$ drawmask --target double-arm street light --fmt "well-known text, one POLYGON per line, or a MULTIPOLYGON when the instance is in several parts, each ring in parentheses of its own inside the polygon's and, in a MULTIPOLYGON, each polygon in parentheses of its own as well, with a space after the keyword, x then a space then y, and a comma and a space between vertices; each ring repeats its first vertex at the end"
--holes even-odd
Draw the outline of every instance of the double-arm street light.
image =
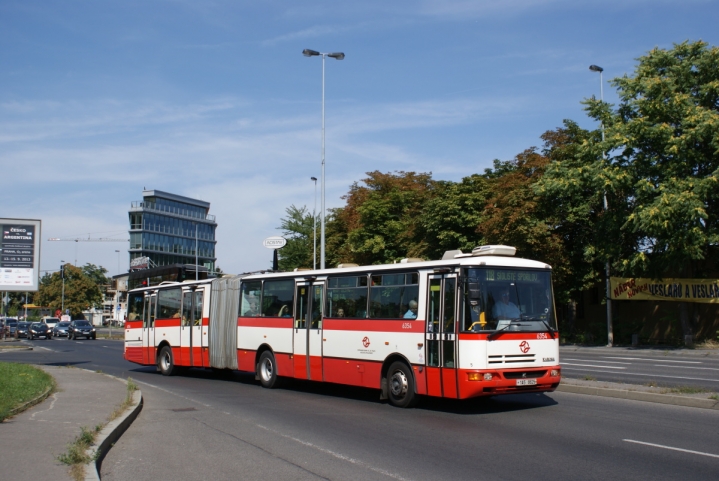
POLYGON ((344 59, 345 54, 341 52, 327 53, 323 53, 305 48, 302 53, 306 57, 322 56, 322 137, 321 160, 321 210, 322 214, 321 219, 321 269, 325 269, 325 58, 328 57, 338 60, 344 59))
POLYGON ((315 191, 314 199, 313 218, 313 246, 314 244, 313 251, 313 269, 317 269, 317 257, 316 252, 317 248, 316 223, 316 214, 317 192, 317 178, 313 176, 311 179, 314 183, 315 191))
MULTIPOLYGON (((608 337, 607 347, 611 347, 613 344, 613 331, 612 318, 611 295, 610 272, 610 264, 608 259, 605 264, 606 284, 607 329, 608 337)), ((596 65, 590 65, 589 70, 600 73, 600 99, 603 104, 603 68, 596 65)), ((608 212, 608 204, 606 190, 603 191, 603 202, 605 214, 608 212)), ((604 125, 602 120, 601 127, 602 142, 604 143, 605 139, 604 125)), ((602 153, 602 158, 606 160, 606 154, 603 146, 602 153)))

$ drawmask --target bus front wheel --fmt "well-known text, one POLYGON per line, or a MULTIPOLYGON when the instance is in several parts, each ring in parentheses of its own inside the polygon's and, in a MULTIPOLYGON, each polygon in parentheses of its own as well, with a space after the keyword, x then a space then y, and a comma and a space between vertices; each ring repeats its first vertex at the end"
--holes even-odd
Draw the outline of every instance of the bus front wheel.
POLYGON ((387 374, 388 386, 388 397, 391 404, 397 407, 404 408, 412 407, 417 401, 417 396, 415 392, 413 374, 410 368, 403 362, 398 361, 391 364, 387 374))

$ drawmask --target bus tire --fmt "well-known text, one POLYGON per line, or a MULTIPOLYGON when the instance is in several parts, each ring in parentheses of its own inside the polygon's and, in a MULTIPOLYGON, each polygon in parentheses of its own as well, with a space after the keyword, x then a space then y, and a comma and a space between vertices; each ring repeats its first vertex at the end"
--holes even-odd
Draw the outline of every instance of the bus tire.
POLYGON ((168 346, 164 346, 160 351, 157 361, 158 368, 162 375, 167 376, 171 376, 175 373, 176 369, 174 363, 174 359, 171 348, 168 346))
POLYGON ((274 355, 271 351, 268 350, 261 353, 257 368, 257 372, 261 385, 265 388, 271 389, 279 386, 279 379, 277 373, 277 367, 274 355))
POLYGON ((390 403, 395 406, 401 408, 408 408, 414 406, 417 401, 417 397, 414 387, 414 380, 412 371, 405 362, 397 361, 391 364, 387 373, 388 391, 388 398, 390 403))

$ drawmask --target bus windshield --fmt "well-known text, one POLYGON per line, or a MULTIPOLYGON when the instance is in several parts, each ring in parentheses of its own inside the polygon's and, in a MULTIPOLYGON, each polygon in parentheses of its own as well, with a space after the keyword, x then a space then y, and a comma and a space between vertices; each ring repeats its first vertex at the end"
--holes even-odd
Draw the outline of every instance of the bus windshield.
POLYGON ((556 331, 556 324, 550 272, 545 270, 515 269, 471 268, 465 271, 465 288, 463 292, 463 331, 556 331))

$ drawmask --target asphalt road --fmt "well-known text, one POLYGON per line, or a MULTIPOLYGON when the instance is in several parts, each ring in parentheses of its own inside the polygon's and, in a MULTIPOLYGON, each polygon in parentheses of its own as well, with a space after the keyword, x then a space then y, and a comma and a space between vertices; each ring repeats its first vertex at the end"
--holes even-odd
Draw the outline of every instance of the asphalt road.
POLYGON ((37 350, 0 354, 0 360, 83 367, 134 379, 140 384, 146 402, 141 414, 106 457, 102 470, 103 480, 172 479, 395 479, 400 480, 475 479, 578 479, 715 480, 719 471, 719 412, 713 411, 565 393, 508 396, 465 402, 424 399, 416 409, 401 410, 379 401, 375 391, 304 382, 290 382, 284 389, 262 390, 251 375, 235 374, 223 380, 204 370, 191 370, 187 376, 163 377, 151 369, 122 361, 120 341, 88 341, 32 341, 37 350))
POLYGON ((578 348, 564 345, 560 350, 560 360, 563 376, 574 378, 591 378, 601 381, 654 385, 665 387, 693 387, 715 392, 719 392, 719 351, 686 351, 679 353, 674 351, 657 349, 578 348))

